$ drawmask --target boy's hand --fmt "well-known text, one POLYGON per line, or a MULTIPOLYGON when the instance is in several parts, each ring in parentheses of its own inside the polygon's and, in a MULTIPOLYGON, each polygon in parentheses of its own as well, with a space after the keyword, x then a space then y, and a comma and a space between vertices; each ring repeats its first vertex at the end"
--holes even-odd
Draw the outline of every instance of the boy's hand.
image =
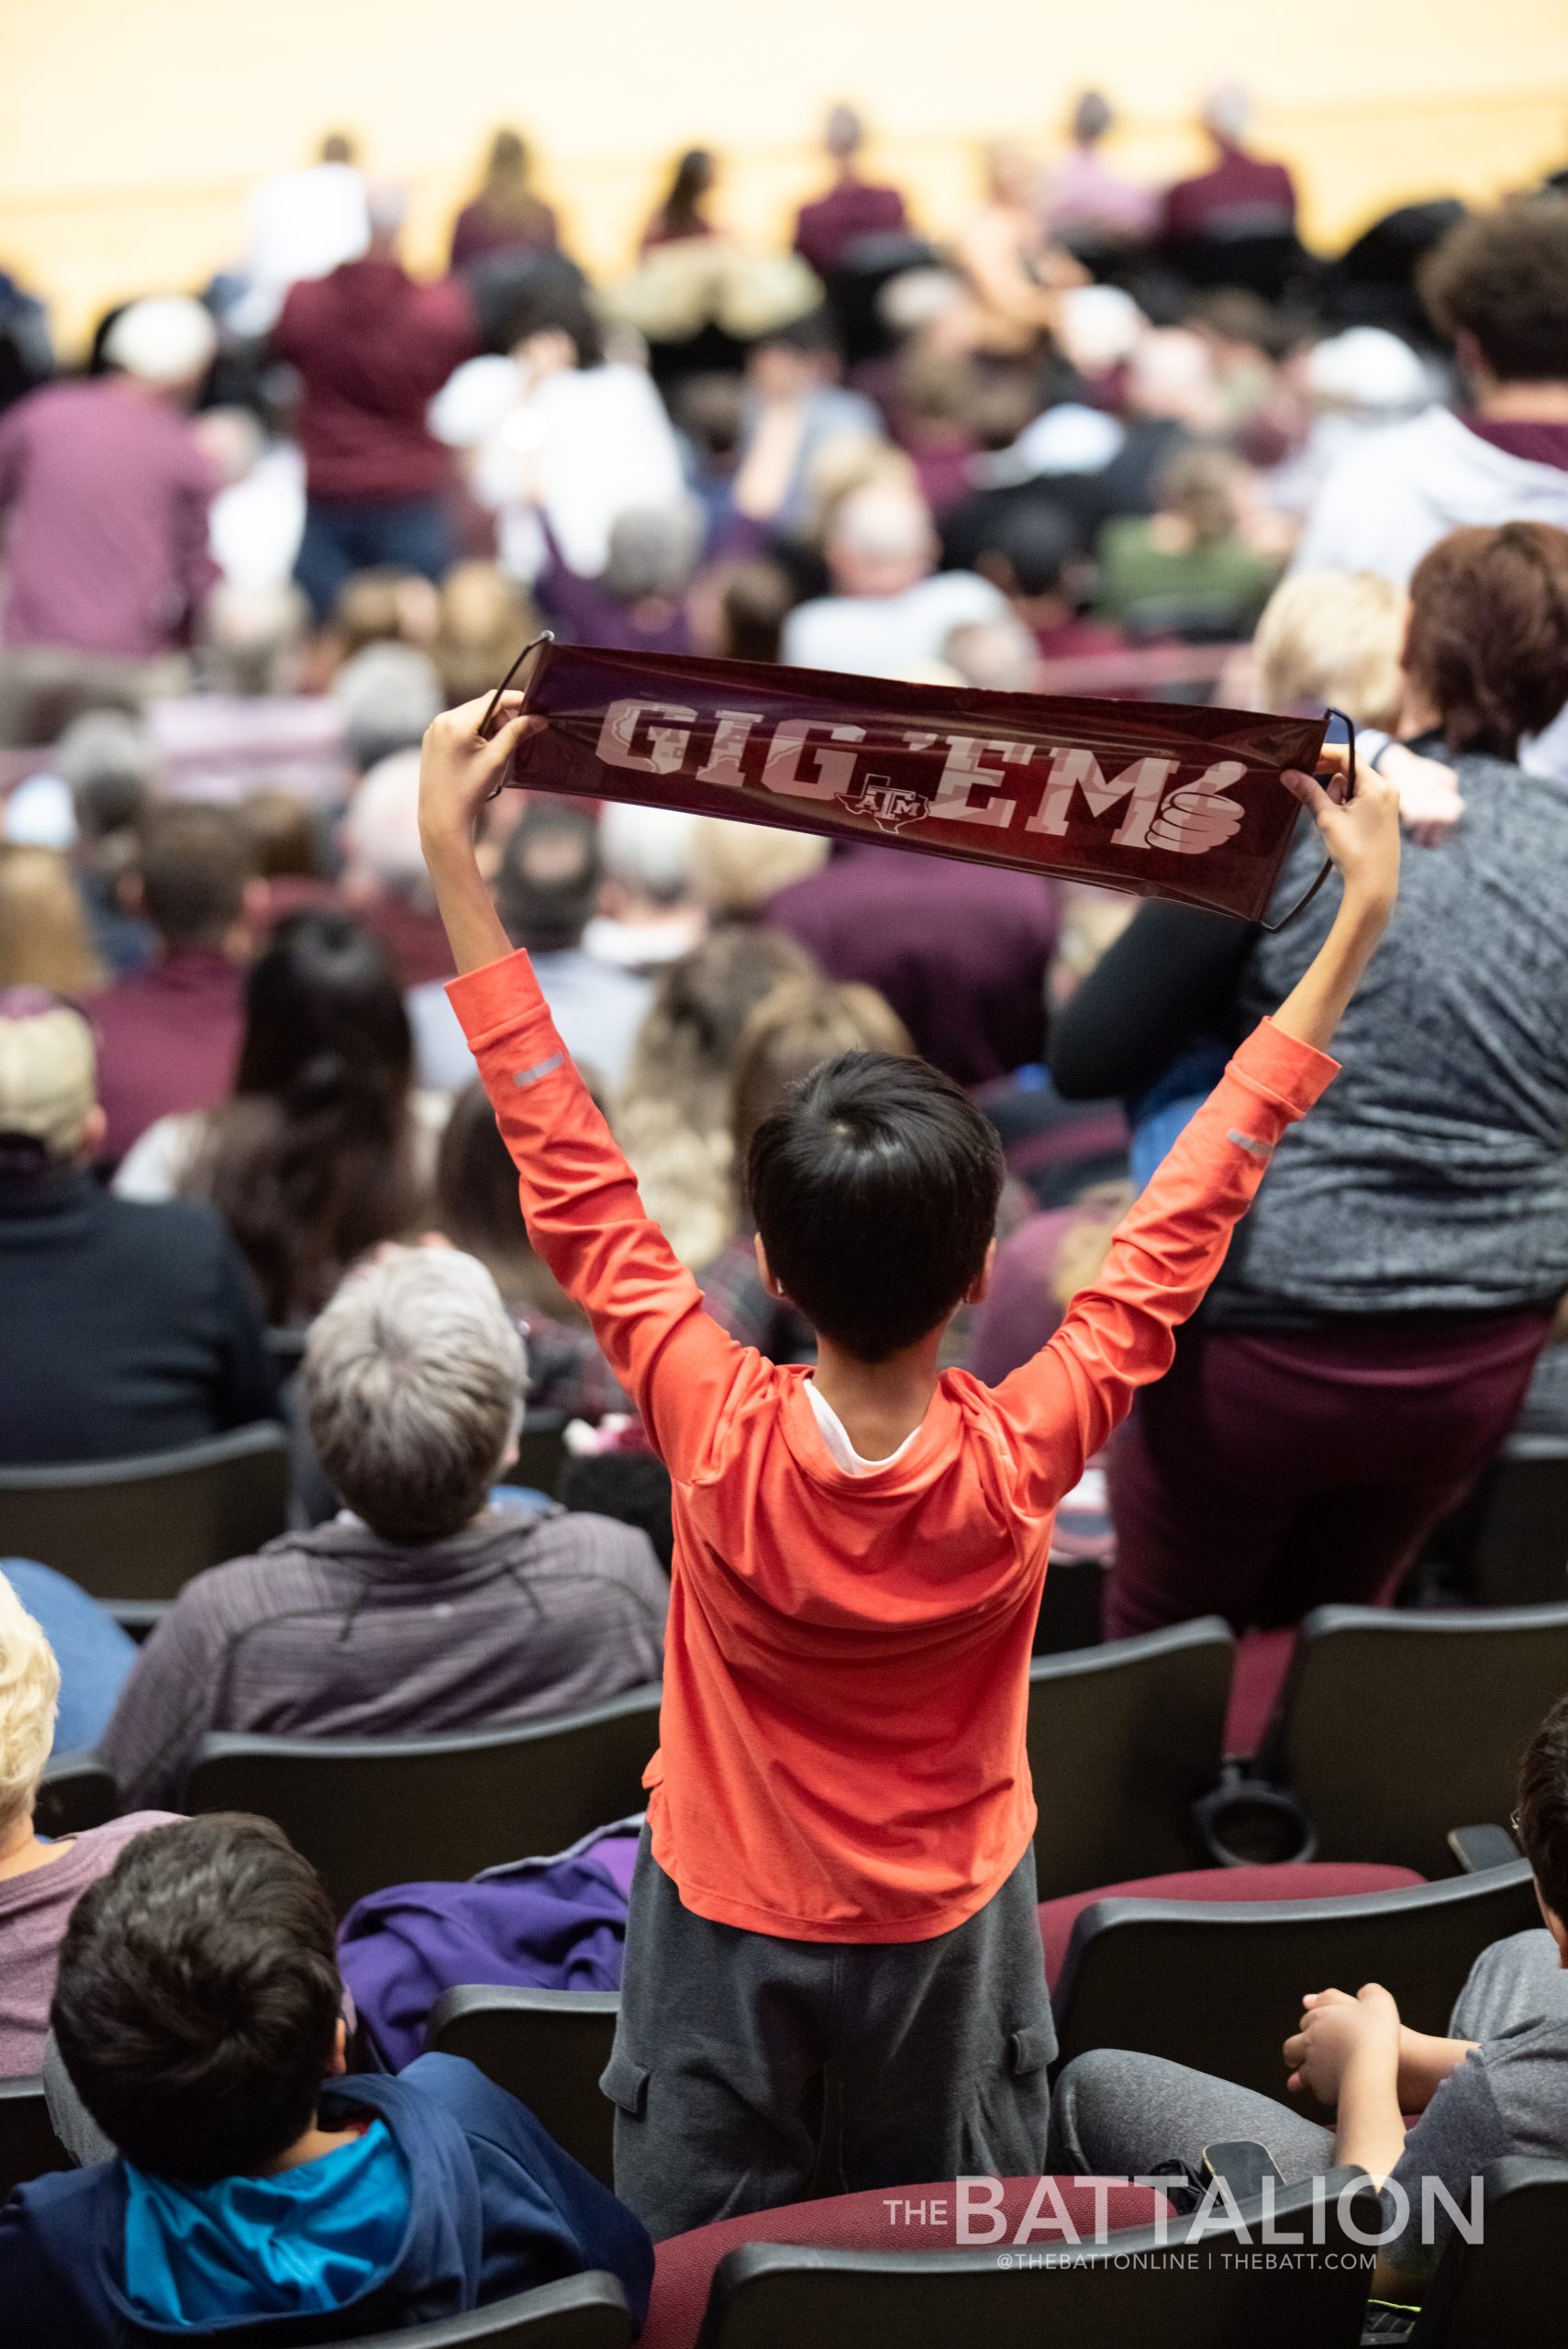
POLYGON ((1329 787, 1298 771, 1286 771, 1281 781, 1313 816, 1328 853, 1343 876, 1346 900, 1362 910, 1379 910, 1385 918, 1396 899, 1400 852, 1400 812, 1398 793, 1395 785, 1363 763, 1358 771, 1354 798, 1346 802, 1350 755, 1346 745, 1325 744, 1319 757, 1330 774, 1329 787))
POLYGON ((491 696, 482 696, 437 717, 424 737, 420 768, 418 813, 420 834, 427 852, 455 841, 470 843, 480 810, 500 785, 517 743, 544 729, 546 719, 521 712, 521 693, 509 693, 502 698, 494 732, 488 738, 480 730, 491 696))
POLYGON ((1284 2043, 1284 2057, 1288 2069, 1287 2087, 1294 2093, 1307 2088, 1323 2105, 1338 2105, 1344 2076, 1354 2059, 1383 2054, 1396 2073, 1400 2051, 1400 2021, 1395 1998, 1378 1984, 1367 1984, 1354 1998, 1337 1989, 1307 1995, 1298 2032, 1284 2043))

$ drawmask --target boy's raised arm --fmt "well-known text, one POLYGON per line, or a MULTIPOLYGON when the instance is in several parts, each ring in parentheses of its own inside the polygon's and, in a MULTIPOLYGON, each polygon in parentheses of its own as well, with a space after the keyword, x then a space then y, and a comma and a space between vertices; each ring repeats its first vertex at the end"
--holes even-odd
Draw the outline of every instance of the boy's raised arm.
POLYGON ((1118 1230, 1097 1280, 1079 1294, 1051 1343, 996 1389, 998 1405, 1016 1420, 1023 1455, 1039 1463, 1035 1505, 1049 1509, 1066 1493, 1130 1407, 1137 1389, 1163 1376, 1174 1354, 1174 1331, 1197 1308, 1223 1263, 1234 1228, 1252 1201, 1278 1139, 1312 1106, 1337 1071, 1327 1049, 1388 921, 1396 896, 1399 852, 1398 799, 1393 785, 1363 768, 1353 801, 1341 800, 1344 752, 1329 745, 1323 759, 1337 774, 1329 792, 1306 775, 1286 776, 1287 784, 1312 813, 1342 879, 1341 903, 1327 940, 1289 997, 1240 1046, 1222 1080, 1193 1119, 1118 1230))
POLYGON ((513 951, 477 864, 473 838, 479 812, 503 777, 515 745, 545 721, 518 714, 513 709, 492 740, 479 730, 487 702, 479 699, 438 718, 427 735, 421 762, 419 818, 424 855, 460 975, 450 990, 518 1174, 522 1208, 531 1240, 562 1285, 587 1312, 606 1358, 641 1411, 653 1442, 675 1475, 690 1467, 688 1450, 705 1441, 742 1357, 741 1351, 704 1312, 697 1285, 643 1208, 632 1174, 559 1037, 525 952, 513 951))

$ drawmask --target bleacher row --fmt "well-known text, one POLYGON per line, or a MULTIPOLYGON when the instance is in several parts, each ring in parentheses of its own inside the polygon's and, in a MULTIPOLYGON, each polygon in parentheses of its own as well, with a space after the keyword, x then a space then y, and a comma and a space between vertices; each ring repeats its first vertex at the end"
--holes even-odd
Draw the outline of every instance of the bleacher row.
MULTIPOLYGON (((1043 1942, 1062 2063, 1095 2046, 1139 2049, 1277 2095, 1282 2036, 1309 1983, 1382 1981, 1415 2030, 1440 2032, 1473 1961, 1489 1943, 1540 1921, 1530 1871, 1503 1829, 1518 1749, 1567 1686, 1568 1447, 1526 1439, 1492 1473, 1465 1531, 1478 1587, 1539 1602, 1424 1610, 1321 1607, 1302 1626, 1269 1721, 1250 1755, 1228 1751, 1248 1656, 1218 1617, 1120 1642, 1062 1647, 1094 1617, 1074 1580, 1099 1569, 1063 1563, 1050 1575, 1030 1677, 1027 1742, 1041 1810, 1034 1842, 1043 1942)), ((1359 2340, 1368 2277, 1343 2209, 1309 2277, 1211 2259, 1173 2292, 1156 2271, 1182 2249, 1184 2226, 1131 2187, 1113 2204, 1108 2242, 1035 2235, 1035 2258, 955 2247, 945 2188, 839 2197, 717 2224, 662 2244, 647 2344, 762 2349, 859 2343, 870 2329, 920 2349, 990 2326, 1001 2338, 1108 2343, 1139 2323, 1162 2344, 1312 2343, 1359 2340)), ((657 1687, 547 1721, 405 1740, 208 1735, 189 1775, 185 1809, 255 1811, 277 1820, 322 1874, 339 1910, 396 1882, 462 1879, 528 1853, 552 1853, 641 1808, 640 1773, 658 1738, 657 1687)), ((188 1576, 284 1530, 292 1487, 288 1439, 266 1426, 148 1462, 0 1473, 0 1554, 30 1555, 73 1575, 143 1637, 188 1576)), ((428 2046, 464 2056, 529 2105, 559 2143, 610 2183, 613 2109, 598 2088, 618 2011, 617 1994, 469 1985, 447 1990, 430 2015, 428 2046)), ((1526 2341, 1563 2261, 1568 2170, 1515 2160, 1489 2174, 1484 2242, 1451 2247, 1411 2339, 1421 2344, 1526 2341)), ((629 2317, 614 2279, 591 2275, 396 2338, 421 2349, 480 2343, 543 2349, 606 2349, 629 2338, 629 2317)), ((111 1775, 92 1753, 55 1755, 39 1793, 39 1831, 63 1835, 103 1822, 124 1808, 111 1775)), ((39 2080, 0 2081, 0 2193, 67 2160, 51 2133, 39 2080)), ((534 1419, 518 1476, 548 1491, 562 1461, 560 1427, 534 1419)), ((1028 2202, 1029 2180, 1007 2187, 1006 2245, 1028 2202)))

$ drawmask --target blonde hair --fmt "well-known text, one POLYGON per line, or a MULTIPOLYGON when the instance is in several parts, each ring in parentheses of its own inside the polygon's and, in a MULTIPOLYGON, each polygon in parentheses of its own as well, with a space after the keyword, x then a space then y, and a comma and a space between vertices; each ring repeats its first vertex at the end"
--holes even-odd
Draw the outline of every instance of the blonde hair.
POLYGON ((825 837, 723 818, 700 817, 693 831, 690 856, 693 894, 717 920, 741 918, 756 913, 775 893, 818 872, 828 860, 830 843, 825 837))
POLYGON ((92 992, 103 985, 106 975, 94 951, 85 916, 64 858, 50 849, 13 843, 0 845, 0 987, 32 985, 69 996, 92 992))
POLYGON ((0 1829, 31 1811, 35 1795, 53 1742, 61 1675, 54 1654, 42 1628, 25 1609, 9 1581, 0 1575, 0 1829))
POLYGON ((1408 599, 1399 586, 1375 573, 1324 570, 1296 573, 1274 590, 1260 619, 1253 642, 1262 706, 1281 714, 1300 708, 1339 707, 1361 726, 1390 729, 1397 717, 1402 692, 1402 655, 1408 599))

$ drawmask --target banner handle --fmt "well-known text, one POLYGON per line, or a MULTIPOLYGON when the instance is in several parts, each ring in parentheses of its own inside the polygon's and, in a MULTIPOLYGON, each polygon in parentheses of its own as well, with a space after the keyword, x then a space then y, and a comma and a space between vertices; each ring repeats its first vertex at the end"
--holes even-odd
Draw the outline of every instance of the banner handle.
MULTIPOLYGON (((491 698, 478 729, 482 739, 489 740, 493 722, 502 696, 525 662, 539 648, 556 642, 554 630, 546 629, 527 643, 508 669, 491 698)), ((487 801, 499 796, 504 785, 499 782, 486 796, 487 801)), ((530 677, 523 687, 522 710, 526 712, 528 686, 532 681, 530 677)))
MULTIPOLYGON (((1316 897, 1333 868, 1332 859, 1326 857, 1318 873, 1297 901, 1277 920, 1260 920, 1259 927, 1268 934, 1275 934, 1295 920, 1316 897)), ((1328 707, 1326 717, 1339 719, 1346 727, 1349 750, 1346 803, 1354 798, 1357 775, 1357 760, 1354 726, 1343 711, 1328 707)))

